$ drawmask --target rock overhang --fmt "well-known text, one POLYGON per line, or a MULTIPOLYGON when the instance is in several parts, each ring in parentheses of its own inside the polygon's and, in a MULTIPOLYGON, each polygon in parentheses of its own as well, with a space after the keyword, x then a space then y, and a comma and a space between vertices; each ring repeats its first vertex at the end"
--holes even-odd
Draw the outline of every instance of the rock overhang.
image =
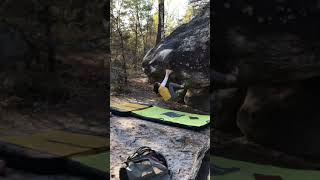
POLYGON ((188 23, 180 26, 167 37, 160 42, 160 43, 150 50, 148 52, 143 59, 143 64, 142 62, 143 69, 150 79, 161 81, 164 75, 165 69, 173 69, 175 72, 171 78, 178 82, 181 82, 185 84, 192 84, 192 77, 200 77, 201 81, 198 82, 203 82, 203 79, 207 79, 206 85, 202 85, 201 87, 207 86, 210 78, 210 54, 209 50, 210 44, 210 7, 208 3, 203 8, 198 15, 197 15, 188 23))

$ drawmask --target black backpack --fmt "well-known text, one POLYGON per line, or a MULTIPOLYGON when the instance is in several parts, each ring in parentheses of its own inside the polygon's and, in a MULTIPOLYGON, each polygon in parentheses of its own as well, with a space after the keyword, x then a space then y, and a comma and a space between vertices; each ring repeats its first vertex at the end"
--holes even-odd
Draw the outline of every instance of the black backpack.
POLYGON ((126 162, 124 162, 124 166, 120 170, 120 180, 171 180, 171 177, 170 172, 168 169, 167 161, 166 160, 162 154, 153 150, 149 147, 148 147, 143 146, 136 150, 133 154, 128 157, 126 162))

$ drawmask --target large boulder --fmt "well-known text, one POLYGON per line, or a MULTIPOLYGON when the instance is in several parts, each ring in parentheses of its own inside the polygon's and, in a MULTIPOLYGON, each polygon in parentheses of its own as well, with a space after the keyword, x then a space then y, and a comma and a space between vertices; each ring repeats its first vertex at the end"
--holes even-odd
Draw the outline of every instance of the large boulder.
MULTIPOLYGON (((225 116, 224 123, 237 121, 237 125, 247 138, 257 143, 289 153, 305 157, 320 158, 320 144, 318 140, 320 135, 317 129, 320 119, 318 105, 320 98, 318 85, 320 74, 320 37, 318 33, 320 26, 319 18, 320 11, 318 1, 274 0, 263 2, 255 0, 251 1, 225 1, 215 2, 215 31, 214 35, 215 45, 213 61, 214 70, 229 75, 234 69, 238 69, 234 83, 227 82, 223 85, 216 86, 215 88, 239 88, 246 89, 246 96, 239 106, 235 107, 239 100, 229 98, 233 106, 218 109, 217 116, 229 111, 233 115, 225 116)), ((216 98, 217 103, 223 104, 226 100, 223 98, 216 98)))
POLYGON ((320 27, 320 24, 318 20, 320 11, 313 8, 318 6, 314 1, 303 2, 295 0, 289 2, 285 0, 274 0, 263 3, 256 0, 248 2, 242 1, 237 1, 233 2, 225 0, 215 3, 215 31, 213 39, 215 40, 214 57, 213 65, 215 70, 222 72, 229 73, 235 68, 239 68, 238 79, 236 84, 245 86, 258 83, 285 82, 291 80, 301 80, 320 75, 320 60, 318 50, 320 49, 319 36, 317 31, 320 27))
POLYGON ((204 110, 209 111, 209 106, 210 68, 210 47, 209 43, 210 39, 210 7, 208 3, 190 22, 179 27, 146 54, 143 60, 143 65, 144 71, 152 81, 161 81, 164 76, 166 67, 175 71, 170 80, 185 84, 189 92, 185 102, 190 105, 204 110), (201 102, 195 100, 201 98, 201 102), (207 101, 207 103, 202 101, 202 100, 207 101))
POLYGON ((272 86, 266 85, 253 86, 248 89, 245 99, 238 113, 237 123, 241 130, 248 138, 261 144, 265 145, 296 155, 304 156, 305 157, 320 158, 320 146, 318 139, 320 136, 320 132, 318 128, 320 125, 320 114, 317 107, 320 100, 320 96, 316 94, 320 89, 320 88, 313 85, 320 82, 319 78, 308 80, 301 82, 290 82, 286 84, 277 84, 272 86))

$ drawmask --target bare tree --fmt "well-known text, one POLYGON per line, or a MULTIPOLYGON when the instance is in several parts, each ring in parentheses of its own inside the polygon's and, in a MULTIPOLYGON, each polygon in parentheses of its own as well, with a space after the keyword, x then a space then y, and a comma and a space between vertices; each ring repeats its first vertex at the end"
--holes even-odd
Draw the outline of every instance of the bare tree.
POLYGON ((127 84, 127 78, 128 80, 127 73, 127 65, 125 53, 124 40, 123 34, 120 25, 121 27, 121 20, 120 18, 121 12, 119 8, 118 12, 118 16, 116 18, 116 29, 120 39, 120 45, 122 57, 122 67, 124 79, 124 83, 127 84))
POLYGON ((159 8, 159 12, 158 21, 159 19, 158 26, 158 31, 157 35, 156 44, 158 44, 164 37, 164 33, 165 35, 164 30, 165 32, 164 27, 164 0, 158 0, 159 8))
POLYGON ((47 54, 48 62, 48 69, 50 72, 54 72, 55 70, 55 63, 56 59, 55 44, 52 32, 53 24, 54 26, 54 21, 53 16, 51 11, 51 7, 50 3, 45 3, 43 11, 44 17, 45 32, 46 36, 46 40, 48 55, 47 54))

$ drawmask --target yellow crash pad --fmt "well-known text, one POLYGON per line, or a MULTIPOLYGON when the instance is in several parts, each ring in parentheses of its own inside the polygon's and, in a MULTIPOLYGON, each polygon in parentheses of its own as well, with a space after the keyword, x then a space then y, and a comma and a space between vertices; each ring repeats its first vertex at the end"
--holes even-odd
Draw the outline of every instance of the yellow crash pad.
POLYGON ((0 137, 0 142, 4 142, 28 148, 37 151, 55 155, 62 156, 69 156, 77 154, 83 153, 97 149, 107 148, 107 138, 99 137, 95 136, 87 135, 72 133, 61 131, 51 131, 49 132, 39 133, 28 135, 12 136, 8 136, 0 137))
POLYGON ((149 107, 149 106, 138 104, 126 102, 111 102, 111 108, 115 109, 120 111, 127 112, 138 110, 139 110, 149 107))

